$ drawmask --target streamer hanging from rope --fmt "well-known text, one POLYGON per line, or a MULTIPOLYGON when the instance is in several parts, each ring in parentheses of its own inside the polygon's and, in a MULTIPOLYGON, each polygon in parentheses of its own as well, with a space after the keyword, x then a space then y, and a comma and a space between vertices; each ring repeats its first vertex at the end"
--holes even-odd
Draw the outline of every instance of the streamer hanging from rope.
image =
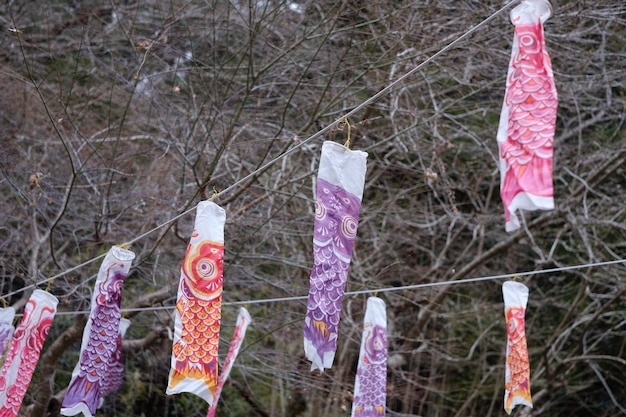
MULTIPOLYGON (((282 160, 326 133, 330 131, 345 119, 357 113, 387 94, 403 83, 407 79, 441 56, 459 45, 465 40, 492 21, 518 1, 519 0, 510 0, 500 8, 478 23, 473 25, 460 35, 433 54, 368 98, 334 121, 298 143, 279 155, 220 191, 220 194, 225 194, 235 189, 261 173, 265 172, 267 168, 282 160)), ((100 255, 67 269, 55 275, 0 296, 0 299, 7 299, 12 296, 59 278, 99 260, 105 256, 100 255)), ((149 230, 136 236, 126 243, 131 244, 139 241, 194 211, 195 207, 181 212, 149 230)))
POLYGON ((0 377, 0 417, 13 417, 17 416, 39 358, 42 347, 50 329, 58 304, 58 299, 50 293, 37 289, 32 294, 25 307, 22 320, 14 333, 0 377))
POLYGON ((517 229, 521 226, 515 210, 549 210, 554 208, 552 173, 553 159, 553 146, 558 102, 550 58, 545 47, 543 24, 551 14, 550 6, 547 0, 525 0, 511 11, 511 19, 515 27, 511 59, 508 71, 505 97, 497 135, 501 176, 501 195, 504 206, 506 223, 504 228, 509 232, 517 229))
POLYGON ((240 310, 237 320, 234 333, 232 337, 228 352, 225 359, 222 371, 220 374, 217 386, 214 395, 214 400, 207 413, 207 417, 214 417, 216 412, 217 405, 225 382, 229 375, 240 349, 246 333, 248 325, 250 324, 251 320, 250 314, 243 306, 240 310))
POLYGON ((506 358, 505 383, 504 408, 508 415, 517 404, 532 407, 532 400, 530 390, 530 369, 525 329, 525 314, 529 293, 528 287, 517 281, 507 281, 502 285, 507 333, 506 358))
POLYGON ((359 359, 358 367, 355 381, 354 398, 351 417, 380 417, 385 416, 386 402, 387 358, 387 324, 385 303, 382 299, 375 297, 369 297, 367 301, 359 359))
POLYGON ((62 403, 61 414, 67 416, 71 416, 83 413, 85 417, 90 417, 94 415, 102 397, 108 392, 106 387, 110 382, 109 378, 114 357, 117 351, 120 332, 122 285, 128 275, 132 260, 136 257, 133 252, 114 245, 107 254, 100 267, 92 295, 90 316, 84 329, 81 346, 80 358, 72 373, 72 377, 62 403))
POLYGON ((166 393, 170 395, 185 392, 193 393, 211 404, 217 383, 218 367, 218 352, 221 312, 223 273, 225 211, 218 205, 210 201, 203 201, 198 204, 194 230, 182 265, 175 314, 175 327, 168 387, 166 393))
POLYGON ((318 369, 322 372, 332 366, 336 349, 337 329, 339 322, 342 302, 358 225, 358 221, 365 178, 367 153, 360 151, 354 151, 334 142, 327 141, 323 143, 316 186, 316 195, 314 229, 314 265, 310 277, 310 285, 304 329, 304 347, 307 358, 312 362, 311 371, 318 369))

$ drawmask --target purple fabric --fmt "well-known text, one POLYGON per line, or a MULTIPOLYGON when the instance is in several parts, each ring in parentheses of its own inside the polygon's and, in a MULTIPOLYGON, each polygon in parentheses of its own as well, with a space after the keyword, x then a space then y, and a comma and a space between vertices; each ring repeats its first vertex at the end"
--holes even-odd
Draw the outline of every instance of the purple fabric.
POLYGON ((385 416, 386 401, 387 353, 387 337, 385 303, 377 297, 369 297, 364 322, 361 348, 355 384, 355 389, 352 412, 352 417, 381 417, 385 416))
POLYGON ((120 322, 118 337, 116 343, 116 349, 112 356, 107 376, 104 378, 104 382, 100 392, 101 398, 119 389, 123 382, 124 371, 122 341, 127 329, 130 324, 130 320, 126 319, 121 319, 120 322))
POLYGON ((82 412, 87 417, 94 415, 98 406, 103 390, 107 393, 106 385, 114 355, 118 348, 120 317, 120 307, 123 282, 127 276, 134 253, 114 246, 106 256, 99 271, 92 300, 92 307, 91 314, 84 332, 79 363, 73 373, 71 381, 62 403, 61 415, 71 416, 82 412))
POLYGON ((8 342, 14 331, 13 322, 15 315, 15 311, 13 307, 8 307, 0 309, 0 355, 3 354, 8 342))
POLYGON ((336 349, 337 328, 340 320, 341 305, 350 264, 351 257, 357 232, 359 212, 361 203, 358 197, 318 177, 317 184, 317 198, 315 206, 314 237, 314 265, 310 277, 310 287, 304 331, 305 345, 310 346, 307 355, 313 363, 312 368, 330 368, 336 349))

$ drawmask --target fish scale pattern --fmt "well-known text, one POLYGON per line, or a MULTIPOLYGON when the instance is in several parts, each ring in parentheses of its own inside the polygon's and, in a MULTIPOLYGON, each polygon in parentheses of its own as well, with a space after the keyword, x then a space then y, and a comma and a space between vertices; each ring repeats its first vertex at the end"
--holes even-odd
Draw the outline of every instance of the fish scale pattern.
POLYGON ((310 285, 304 331, 306 355, 312 362, 312 367, 322 370, 332 359, 336 350, 337 329, 340 320, 341 304, 347 279, 358 226, 358 220, 361 202, 359 198, 340 187, 318 178, 314 226, 314 264, 310 277, 310 285))
POLYGON ((530 370, 526 336, 525 331, 525 309, 521 307, 511 307, 506 310, 505 314, 508 338, 507 345, 506 367, 509 378, 505 384, 505 409, 509 414, 516 404, 524 404, 532 407, 532 402, 529 379, 530 377, 530 370))
POLYGON ((506 123, 506 139, 499 141, 501 163, 505 164, 502 170, 501 193, 504 205, 507 230, 512 231, 519 227, 519 221, 515 213, 515 209, 553 209, 553 184, 552 180, 554 136, 556 123, 558 100, 550 58, 546 50, 542 24, 538 17, 535 23, 518 23, 515 27, 515 36, 517 49, 512 56, 505 95, 505 108, 508 113, 508 118, 500 123, 506 123))
POLYGON ((183 392, 191 392, 212 405, 217 384, 218 370, 218 352, 221 318, 224 247, 223 233, 225 221, 225 211, 215 203, 205 201, 198 204, 195 226, 182 265, 177 298, 175 327, 170 374, 166 392, 171 395, 183 392))
POLYGON ((119 389, 123 383, 124 369, 123 359, 122 342, 125 333, 131 322, 127 319, 121 319, 115 350, 111 359, 110 365, 104 380, 101 390, 101 398, 119 389))
POLYGON ((359 362, 355 382, 355 389, 351 417, 384 417, 386 408, 387 353, 387 332, 386 313, 384 301, 377 297, 369 297, 364 319, 364 326, 359 357, 359 362))
POLYGON ((41 349, 49 332, 58 303, 56 297, 41 290, 35 290, 26 305, 23 317, 13 336, 2 371, 0 373, 0 417, 15 417, 18 413, 40 356, 41 349))
POLYGON ((95 286, 90 317, 85 330, 79 363, 74 371, 62 403, 61 415, 70 416, 82 413, 87 417, 94 415, 103 396, 110 392, 112 387, 106 387, 113 383, 110 379, 115 357, 118 351, 120 333, 122 286, 129 272, 134 253, 115 246, 109 252, 102 263, 95 286))

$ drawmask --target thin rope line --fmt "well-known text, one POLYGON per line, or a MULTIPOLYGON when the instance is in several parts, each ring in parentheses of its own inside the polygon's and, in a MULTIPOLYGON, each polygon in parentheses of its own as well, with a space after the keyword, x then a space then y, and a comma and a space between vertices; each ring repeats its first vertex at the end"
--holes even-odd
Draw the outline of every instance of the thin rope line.
MULTIPOLYGON (((323 128, 267 163, 243 177, 220 192, 219 195, 226 193, 234 189, 243 183, 294 152, 306 144, 322 135, 341 122, 345 119, 356 113, 392 90, 399 84, 431 62, 454 47, 463 40, 494 19, 501 13, 520 0, 511 0, 491 15, 470 29, 416 66, 361 103, 353 109, 337 119, 332 123, 323 128)), ((63 276, 80 268, 88 265, 104 257, 106 255, 100 255, 56 275, 7 294, 0 297, 1 300, 36 287, 63 276)), ((134 243, 144 238, 186 215, 192 212, 196 208, 195 206, 178 214, 159 225, 137 236, 131 240, 125 243, 129 245, 134 243)))
MULTIPOLYGON (((586 268, 606 266, 617 264, 626 263, 626 259, 599 262, 566 266, 536 271, 531 271, 502 274, 447 281, 418 284, 395 287, 389 287, 345 292, 343 296, 350 296, 377 293, 382 293, 413 290, 443 286, 465 284, 484 281, 488 281, 527 276, 540 275, 586 268)), ((257 304, 278 303, 292 301, 304 300, 308 299, 308 296, 294 296, 242 301, 223 302, 222 306, 232 306, 257 304)), ((122 313, 133 312, 153 311, 170 310, 175 308, 174 304, 169 306, 161 306, 121 309, 122 313)), ((89 314, 89 310, 73 311, 58 312, 57 315, 68 315, 89 314)))
POLYGON ((459 37, 419 64, 415 67, 398 78, 351 110, 338 118, 333 122, 307 138, 296 145, 254 171, 250 173, 221 191, 219 195, 230 191, 282 159, 294 152, 307 143, 317 138, 362 109, 378 99, 392 90, 399 84, 431 62, 454 47, 460 42, 492 20, 519 0, 512 0, 481 22, 471 28, 459 37))
MULTIPOLYGON (((50 282, 54 280, 70 273, 94 262, 105 257, 106 253, 97 256, 82 263, 63 271, 53 276, 40 281, 34 284, 29 285, 22 288, 0 296, 0 300, 5 299, 9 297, 23 292, 36 287, 45 283, 50 282)), ((84 282, 87 282, 93 278, 92 276, 84 282)))
MULTIPOLYGON (((460 42, 492 20, 519 0, 512 0, 481 22, 471 28, 459 37, 422 62, 412 69, 404 74, 381 90, 361 103, 353 109, 299 143, 255 170, 241 178, 218 193, 218 196, 229 192, 279 161, 293 153, 301 147, 322 135, 344 120, 351 116, 389 92, 399 84, 431 62, 454 47, 460 42)), ((128 242, 129 245, 177 220, 195 209, 195 206, 161 224, 128 242)))

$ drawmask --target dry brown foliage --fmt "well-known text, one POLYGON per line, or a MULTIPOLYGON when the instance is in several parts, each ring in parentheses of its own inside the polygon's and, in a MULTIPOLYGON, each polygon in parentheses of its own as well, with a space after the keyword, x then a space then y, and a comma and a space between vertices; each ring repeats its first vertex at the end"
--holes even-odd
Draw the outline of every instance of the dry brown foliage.
MULTIPOLYGON (((313 187, 322 138, 301 145, 304 139, 330 124, 502 7, 504 1, 390 1, 172 0, 61 2, 7 1, 1 5, 0 130, 4 138, 0 158, 0 281, 3 295, 51 277, 105 252, 111 245, 132 240, 244 178, 294 146, 300 148, 216 199, 227 210, 225 282, 225 302, 306 295, 312 258, 313 187)), ((348 290, 373 289, 562 267, 624 258, 626 253, 626 148, 624 140, 626 7, 622 0, 554 2, 555 14, 545 25, 547 46, 552 57, 559 97, 554 177, 557 209, 549 212, 526 213, 523 229, 510 235, 504 232, 495 138, 513 32, 506 12, 351 118, 353 147, 369 152, 366 188, 348 290)), ((499 280, 384 294, 389 318, 388 416, 501 416, 504 377, 504 324, 499 280)), ((625 268, 623 264, 525 277, 530 289, 527 328, 535 408, 516 410, 517 415, 618 416, 626 413, 626 390, 623 380, 626 335, 625 268)), ((346 297, 335 367, 323 376, 309 373, 301 343, 305 301, 248 305, 254 321, 220 405, 220 415, 343 416, 349 413, 366 296, 346 297)), ((126 349, 126 382, 121 391, 106 399, 102 415, 204 415, 207 405, 187 395, 164 396, 169 365, 171 316, 169 311, 134 312, 126 349)), ((133 243, 138 260, 124 286, 123 307, 171 305, 194 215, 189 214, 133 243)), ((31 416, 55 415, 77 357, 84 316, 58 315, 22 411, 31 416)), ((97 262, 57 278, 49 289, 61 299, 60 312, 86 311, 97 262)), ((237 306, 223 308, 223 354, 232 331, 237 306)), ((344 142, 346 133, 333 124, 324 138, 344 142)), ((7 300, 19 309, 31 293, 25 290, 7 300)))

